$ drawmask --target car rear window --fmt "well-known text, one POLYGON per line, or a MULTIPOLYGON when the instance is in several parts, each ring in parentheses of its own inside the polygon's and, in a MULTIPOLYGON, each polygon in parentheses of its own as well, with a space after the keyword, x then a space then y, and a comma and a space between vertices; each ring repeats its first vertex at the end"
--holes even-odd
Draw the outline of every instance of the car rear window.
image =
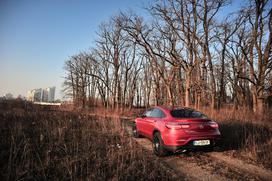
POLYGON ((207 116, 200 112, 194 110, 180 109, 174 109, 176 110, 172 110, 170 113, 173 117, 178 118, 207 118, 207 116))

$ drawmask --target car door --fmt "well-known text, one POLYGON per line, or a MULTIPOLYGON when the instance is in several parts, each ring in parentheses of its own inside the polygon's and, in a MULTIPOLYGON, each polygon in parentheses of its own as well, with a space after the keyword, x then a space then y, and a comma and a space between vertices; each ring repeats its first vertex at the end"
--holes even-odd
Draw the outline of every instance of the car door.
POLYGON ((149 123, 145 120, 150 117, 152 109, 150 109, 146 110, 138 119, 137 117, 137 128, 140 134, 147 136, 146 135, 146 124, 149 123))
POLYGON ((145 132, 146 136, 150 138, 150 140, 153 136, 153 132, 156 126, 157 122, 157 121, 161 121, 161 112, 158 108, 154 108, 154 110, 153 108, 149 117, 146 117, 145 122, 145 132))

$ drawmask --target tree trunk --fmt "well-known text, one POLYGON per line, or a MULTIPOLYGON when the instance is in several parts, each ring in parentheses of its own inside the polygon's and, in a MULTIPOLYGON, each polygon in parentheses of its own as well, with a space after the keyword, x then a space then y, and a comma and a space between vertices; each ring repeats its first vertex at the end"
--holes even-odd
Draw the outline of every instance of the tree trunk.
POLYGON ((190 88, 191 84, 190 86, 191 82, 191 77, 190 73, 191 74, 189 70, 186 74, 185 90, 185 107, 189 107, 190 105, 190 88))

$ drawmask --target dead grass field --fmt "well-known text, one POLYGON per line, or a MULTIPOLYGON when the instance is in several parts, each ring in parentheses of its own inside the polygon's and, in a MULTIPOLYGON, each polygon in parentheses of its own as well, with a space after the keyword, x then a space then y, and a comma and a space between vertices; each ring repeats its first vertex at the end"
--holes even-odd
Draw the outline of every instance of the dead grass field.
POLYGON ((220 123, 220 130, 223 137, 220 145, 222 150, 228 154, 234 157, 240 158, 244 160, 252 163, 259 164, 267 168, 272 170, 272 112, 270 111, 265 112, 265 114, 255 114, 249 110, 238 110, 222 109, 224 110, 217 111, 203 110, 205 113, 215 120, 220 123))
MULTIPOLYGON (((0 145, 1 149, 0 160, 0 176, 1 180, 182 180, 188 178, 182 173, 177 173, 174 169, 163 164, 168 159, 176 159, 175 155, 164 160, 158 158, 131 137, 125 130, 120 119, 117 117, 121 115, 133 117, 143 110, 115 112, 107 110, 97 110, 92 112, 103 116, 90 116, 90 111, 80 112, 64 111, 60 109, 27 106, 21 103, 14 105, 0 105, 0 145), (104 117, 115 115, 116 118, 104 117)), ((259 169, 264 168, 272 170, 272 136, 271 121, 268 113, 265 115, 251 115, 247 112, 239 113, 228 110, 222 110, 219 112, 212 112, 208 110, 201 110, 220 123, 220 130, 223 136, 220 144, 219 151, 226 158, 232 158, 241 160, 244 162, 256 165, 259 169)), ((221 160, 216 160, 210 155, 189 154, 189 156, 177 156, 189 163, 202 164, 200 170, 204 166, 208 159, 213 161, 215 167, 221 160)), ((244 172, 235 171, 231 170, 231 166, 226 165, 224 171, 211 174, 222 174, 227 178, 242 178, 244 172), (239 177, 235 174, 239 172, 239 177)), ((245 178, 252 178, 248 176, 245 178)))
POLYGON ((118 119, 106 119, 88 116, 86 114, 65 112, 49 110, 29 111, 6 111, 0 111, 0 145, 1 149, 0 160, 1 180, 102 180, 174 180, 175 174, 169 169, 161 169, 157 158, 151 154, 147 154, 130 136, 125 133, 118 119))

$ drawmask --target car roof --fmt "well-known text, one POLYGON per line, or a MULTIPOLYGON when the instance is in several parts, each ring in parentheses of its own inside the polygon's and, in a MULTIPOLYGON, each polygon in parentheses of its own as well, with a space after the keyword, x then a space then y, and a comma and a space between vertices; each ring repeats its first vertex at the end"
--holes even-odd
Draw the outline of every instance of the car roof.
POLYGON ((175 110, 183 110, 181 109, 186 110, 194 110, 194 109, 186 107, 176 106, 156 106, 153 108, 158 108, 162 109, 166 111, 170 111, 168 112, 175 110))

